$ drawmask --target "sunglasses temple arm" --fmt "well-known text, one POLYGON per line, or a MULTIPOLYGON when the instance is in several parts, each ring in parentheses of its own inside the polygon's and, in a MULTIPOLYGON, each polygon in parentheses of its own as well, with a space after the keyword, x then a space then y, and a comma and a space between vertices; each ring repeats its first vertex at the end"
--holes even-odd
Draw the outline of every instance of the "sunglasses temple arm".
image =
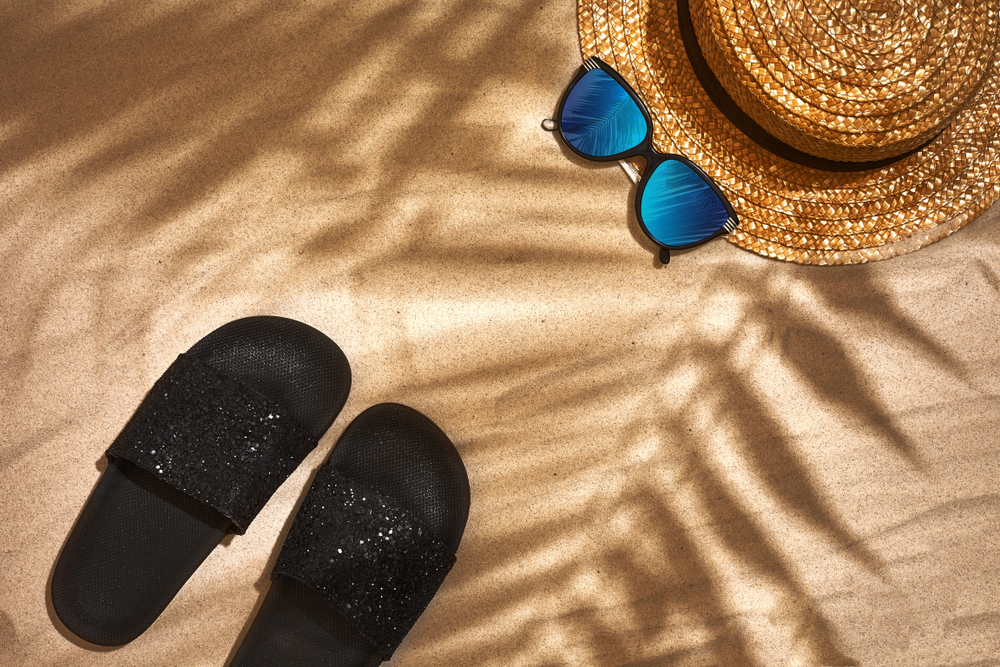
POLYGON ((619 164, 634 184, 638 184, 641 176, 637 169, 629 162, 626 160, 619 160, 619 164))

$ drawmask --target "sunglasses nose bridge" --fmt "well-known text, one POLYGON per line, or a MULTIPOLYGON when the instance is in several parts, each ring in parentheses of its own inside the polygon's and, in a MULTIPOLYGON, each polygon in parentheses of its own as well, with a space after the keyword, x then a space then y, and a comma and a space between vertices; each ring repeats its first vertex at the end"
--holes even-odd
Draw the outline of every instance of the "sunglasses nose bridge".
POLYGON ((620 160, 618 162, 634 184, 638 185, 639 181, 648 176, 651 172, 657 166, 664 161, 654 149, 649 144, 640 151, 635 154, 620 160), (638 158, 642 163, 638 166, 632 162, 638 158))

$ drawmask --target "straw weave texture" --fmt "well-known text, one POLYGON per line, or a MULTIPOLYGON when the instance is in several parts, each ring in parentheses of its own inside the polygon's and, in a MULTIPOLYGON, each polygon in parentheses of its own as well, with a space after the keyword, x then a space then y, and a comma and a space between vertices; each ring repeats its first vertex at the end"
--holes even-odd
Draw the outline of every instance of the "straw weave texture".
MULTIPOLYGON (((996 164, 1000 66, 993 57, 998 13, 994 2, 978 5, 958 0, 945 9, 926 9, 933 45, 915 44, 910 25, 924 25, 921 18, 892 20, 887 9, 885 21, 873 21, 869 35, 846 23, 829 22, 843 33, 836 44, 851 44, 856 50, 836 49, 833 35, 827 44, 811 44, 812 52, 799 40, 799 64, 821 47, 853 61, 832 66, 827 59, 813 64, 813 86, 795 88, 786 71, 784 92, 769 84, 756 94, 757 112, 774 111, 794 90, 820 101, 804 114, 799 103, 784 106, 787 131, 778 137, 791 145, 808 139, 827 149, 839 141, 840 159, 867 160, 879 151, 898 153, 926 141, 928 134, 937 136, 922 149, 885 167, 861 171, 827 172, 779 158, 749 139, 709 99, 690 64, 680 35, 676 0, 579 0, 579 27, 583 56, 597 55, 619 71, 640 93, 654 117, 654 143, 659 151, 687 155, 713 177, 728 195, 741 217, 740 229, 727 237, 737 245, 777 259, 813 264, 850 264, 893 257, 933 243, 967 224, 1000 197, 996 164), (892 46, 907 54, 889 71, 864 73, 880 57, 876 49, 892 46), (882 130, 858 135, 857 128, 867 122, 879 124, 882 130), (851 92, 836 100, 825 89, 851 92)), ((746 5, 725 0, 698 0, 690 10, 705 29, 710 9, 732 35, 737 26, 724 20, 740 6, 742 30, 752 22, 746 5)), ((773 19, 793 11, 763 4, 752 19, 760 26, 768 18, 783 31, 791 21, 773 19)), ((730 86, 753 90, 730 63, 730 86)), ((747 48, 731 51, 752 62, 759 50, 747 48)), ((859 13, 862 3, 843 6, 842 16, 859 13)), ((716 61, 713 72, 722 79, 725 68, 716 61)), ((754 103, 746 99, 737 103, 752 111, 754 103)), ((777 71, 756 67, 754 73, 777 71)), ((799 25, 806 23, 799 9, 799 25)))
POLYGON ((812 155, 833 160, 860 162, 900 156, 934 138, 977 95, 995 57, 998 28, 997 15, 990 3, 966 2, 911 3, 907 6, 886 0, 823 3, 803 1, 692 0, 690 13, 702 50, 716 76, 744 112, 785 143, 812 155))

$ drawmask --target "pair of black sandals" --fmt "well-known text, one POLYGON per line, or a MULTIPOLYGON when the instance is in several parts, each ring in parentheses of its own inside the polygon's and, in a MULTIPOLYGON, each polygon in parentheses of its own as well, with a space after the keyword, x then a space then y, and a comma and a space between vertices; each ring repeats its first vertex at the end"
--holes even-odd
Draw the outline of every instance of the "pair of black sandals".
MULTIPOLYGON (((52 574, 51 599, 54 611, 66 628, 89 643, 120 646, 140 636, 157 618, 196 569, 228 533, 242 534, 278 487, 316 445, 343 408, 351 386, 351 370, 345 355, 331 339, 308 325, 284 318, 265 316, 240 319, 218 328, 180 356, 155 384, 107 452, 107 466, 66 541, 52 574)), ((467 472, 453 443, 429 418, 406 406, 388 403, 370 407, 353 420, 316 474, 280 551, 266 596, 229 667, 287 666, 368 667, 388 660, 435 594, 453 564, 469 513, 470 493, 467 472)))

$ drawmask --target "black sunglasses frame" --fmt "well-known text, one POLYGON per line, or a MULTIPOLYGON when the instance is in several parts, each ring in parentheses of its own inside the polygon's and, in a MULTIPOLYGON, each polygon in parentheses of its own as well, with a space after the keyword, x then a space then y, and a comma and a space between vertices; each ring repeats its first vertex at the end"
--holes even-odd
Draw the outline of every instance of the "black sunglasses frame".
POLYGON ((602 162, 620 161, 635 157, 644 157, 646 164, 644 175, 651 174, 656 167, 667 161, 676 160, 688 167, 704 181, 717 195, 727 212, 729 219, 725 225, 716 232, 701 240, 689 244, 679 245, 666 245, 656 240, 645 225, 642 218, 641 207, 642 197, 649 179, 643 177, 639 177, 634 203, 637 221, 648 238, 660 248, 659 258, 663 264, 669 263, 669 251, 696 247, 736 229, 739 224, 739 218, 728 199, 715 182, 697 165, 682 155, 657 152, 652 144, 653 125, 651 117, 643 101, 619 73, 594 55, 585 61, 561 97, 556 114, 555 127, 566 146, 577 155, 588 160, 602 162), (560 122, 568 96, 580 79, 595 68, 599 68, 614 79, 628 94, 637 105, 646 123, 646 135, 637 146, 621 153, 609 156, 592 156, 579 151, 564 136, 560 122))

